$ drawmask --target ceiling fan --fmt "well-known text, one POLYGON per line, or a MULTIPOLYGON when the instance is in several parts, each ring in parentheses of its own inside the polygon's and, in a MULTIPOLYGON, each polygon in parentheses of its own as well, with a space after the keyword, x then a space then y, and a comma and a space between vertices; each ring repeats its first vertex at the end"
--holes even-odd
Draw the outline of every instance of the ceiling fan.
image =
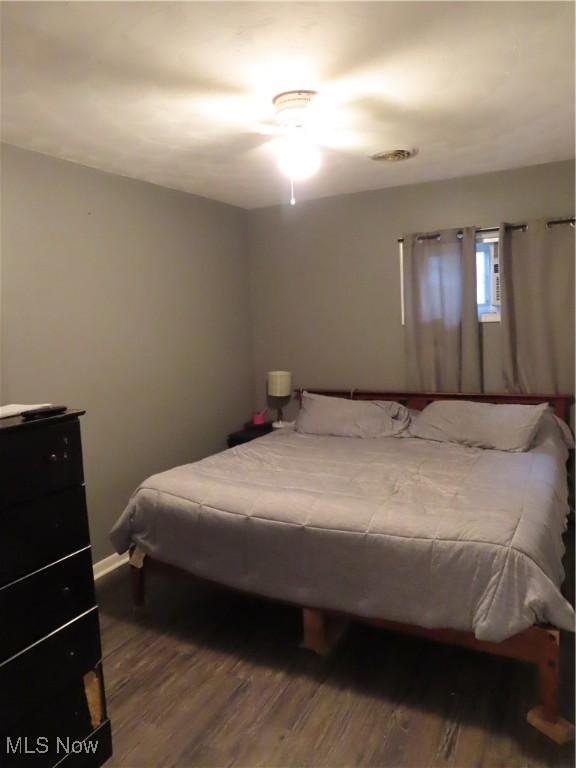
POLYGON ((274 95, 273 81, 294 80, 294 76, 274 78, 272 70, 265 79, 265 86, 258 85, 250 92, 234 90, 218 96, 204 92, 198 95, 194 106, 217 125, 228 128, 234 127, 239 151, 243 153, 264 150, 275 159, 280 172, 289 179, 291 191, 290 201, 293 206, 296 201, 294 190, 296 184, 313 176, 329 156, 325 153, 352 154, 357 156, 359 150, 367 159, 395 161, 413 157, 416 151, 410 148, 372 154, 368 147, 374 147, 374 137, 382 130, 374 118, 385 102, 387 116, 394 120, 398 109, 393 99, 389 100, 378 93, 379 85, 368 80, 369 88, 365 86, 366 78, 361 83, 336 81, 324 83, 318 90, 311 87, 281 90, 274 95))
MULTIPOLYGON (((295 205, 294 183, 311 177, 319 170, 322 160, 320 146, 325 143, 326 133, 326 115, 317 112, 315 108, 318 96, 317 91, 305 89, 282 91, 272 99, 278 129, 274 131, 267 130, 278 135, 276 145, 278 164, 281 172, 290 179, 291 191, 290 205, 295 205)), ((373 160, 395 162, 408 159, 417 154, 417 150, 404 148, 378 153, 371 156, 373 160)))

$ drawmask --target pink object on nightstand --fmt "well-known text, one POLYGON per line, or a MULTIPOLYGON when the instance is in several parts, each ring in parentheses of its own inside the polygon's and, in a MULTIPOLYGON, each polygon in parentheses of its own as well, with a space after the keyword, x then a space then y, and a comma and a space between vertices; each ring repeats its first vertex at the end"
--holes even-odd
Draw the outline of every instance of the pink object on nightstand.
POLYGON ((264 411, 255 412, 253 415, 252 419, 252 423, 256 425, 261 425, 265 423, 265 415, 267 411, 263 410, 264 411))

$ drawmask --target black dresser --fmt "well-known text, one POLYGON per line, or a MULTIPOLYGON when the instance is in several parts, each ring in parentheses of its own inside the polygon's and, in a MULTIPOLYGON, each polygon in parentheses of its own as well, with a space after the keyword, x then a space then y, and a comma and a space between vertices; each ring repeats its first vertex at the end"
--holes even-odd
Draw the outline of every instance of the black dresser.
POLYGON ((84 411, 69 411, 61 415, 28 422, 19 417, 0 420, 0 768, 25 767, 80 766, 88 768, 102 765, 111 755, 111 728, 106 713, 98 616, 95 596, 85 495, 79 418, 84 411))

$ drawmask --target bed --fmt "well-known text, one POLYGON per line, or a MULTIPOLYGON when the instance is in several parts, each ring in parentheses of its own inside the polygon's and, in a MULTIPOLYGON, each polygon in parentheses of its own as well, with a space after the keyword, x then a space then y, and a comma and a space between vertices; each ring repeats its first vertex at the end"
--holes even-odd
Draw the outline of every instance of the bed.
MULTIPOLYGON (((561 592, 563 543, 567 512, 566 445, 552 415, 544 420, 529 452, 508 453, 400 436, 364 440, 303 434, 287 428, 195 463, 175 468, 149 478, 138 488, 110 535, 118 553, 130 549, 138 599, 142 598, 143 563, 150 559, 181 568, 195 575, 243 591, 303 607, 304 645, 322 654, 331 648, 346 617, 531 662, 538 665, 542 705, 529 713, 529 721, 556 741, 569 740, 573 730, 558 714, 559 629, 574 631, 574 611, 561 592)), ((333 396, 369 400, 394 400, 419 410, 432 400, 463 396, 322 391, 333 396)), ((554 396, 465 396, 490 402, 550 402, 558 416, 567 419, 571 398, 554 396)))

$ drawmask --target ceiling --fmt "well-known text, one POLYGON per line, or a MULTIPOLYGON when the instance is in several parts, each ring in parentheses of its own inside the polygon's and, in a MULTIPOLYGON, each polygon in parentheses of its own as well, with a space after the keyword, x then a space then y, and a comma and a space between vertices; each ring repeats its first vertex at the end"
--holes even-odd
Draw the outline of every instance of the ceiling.
POLYGON ((272 97, 281 90, 304 88, 318 89, 318 120, 321 126, 323 164, 317 176, 298 185, 297 196, 301 200, 561 160, 574 157, 574 4, 570 2, 269 2, 2 2, 3 81, 2 104, 2 138, 6 142, 115 173, 144 180, 248 208, 288 202, 288 182, 277 169, 274 147, 272 97), (418 156, 402 163, 375 163, 370 154, 399 147, 418 147, 418 156))

